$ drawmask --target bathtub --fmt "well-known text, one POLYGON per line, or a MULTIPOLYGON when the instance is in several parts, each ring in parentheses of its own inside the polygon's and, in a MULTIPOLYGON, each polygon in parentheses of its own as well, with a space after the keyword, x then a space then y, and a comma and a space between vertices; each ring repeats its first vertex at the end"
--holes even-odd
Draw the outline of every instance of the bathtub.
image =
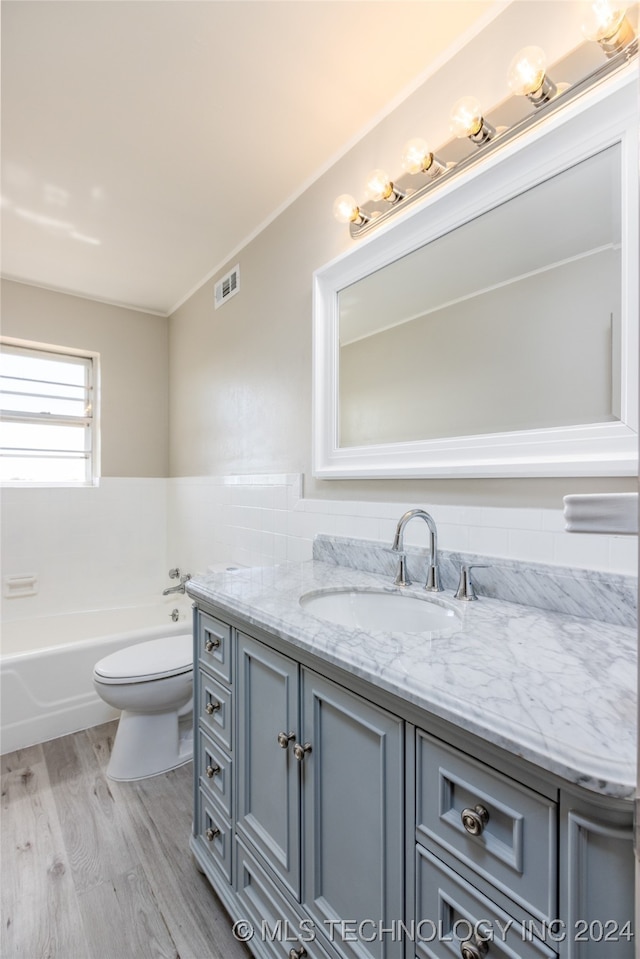
POLYGON ((116 717, 118 713, 102 701, 93 690, 92 669, 98 660, 122 647, 167 635, 190 633, 192 626, 191 601, 186 597, 174 595, 133 606, 86 611, 4 622, 2 626, 0 668, 0 752, 5 753, 99 724, 116 717), (178 620, 172 621, 171 614, 177 608, 178 620))

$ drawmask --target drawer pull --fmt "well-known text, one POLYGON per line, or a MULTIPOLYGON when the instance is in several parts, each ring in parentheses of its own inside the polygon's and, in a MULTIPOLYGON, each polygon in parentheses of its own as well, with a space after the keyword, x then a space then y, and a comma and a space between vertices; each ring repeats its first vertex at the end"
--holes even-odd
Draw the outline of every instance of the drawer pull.
POLYGON ((220 639, 216 637, 214 640, 210 638, 206 640, 205 645, 205 650, 210 653, 214 648, 218 648, 220 645, 220 639))
POLYGON ((277 736, 277 741, 279 746, 283 749, 287 749, 290 741, 295 740, 295 733, 291 731, 288 735, 284 732, 279 732, 277 736))
POLYGON ((311 743, 307 742, 303 744, 297 743, 294 744, 293 750, 295 758, 301 763, 304 759, 306 754, 312 752, 312 748, 311 743))
POLYGON ((214 775, 219 772, 221 767, 217 764, 215 764, 206 766, 206 776, 209 778, 213 778, 214 775))
POLYGON ((205 709, 206 713, 210 715, 221 708, 221 704, 217 701, 211 701, 206 704, 205 709))
MULTIPOLYGON (((479 804, 472 809, 468 807, 464 808, 461 813, 461 820, 464 828, 471 836, 480 836, 489 820, 489 812, 483 805, 479 804)), ((473 959, 470 955, 469 959, 473 959)))
POLYGON ((220 829, 217 827, 209 827, 205 833, 206 838, 209 842, 213 841, 216 837, 220 835, 220 829))
POLYGON ((482 939, 477 939, 475 942, 468 940, 461 943, 460 950, 462 959, 482 959, 488 954, 488 946, 486 941, 482 939))
POLYGON ((304 946, 302 944, 298 949, 294 948, 291 948, 288 955, 290 959, 303 959, 303 957, 307 956, 307 952, 304 946))

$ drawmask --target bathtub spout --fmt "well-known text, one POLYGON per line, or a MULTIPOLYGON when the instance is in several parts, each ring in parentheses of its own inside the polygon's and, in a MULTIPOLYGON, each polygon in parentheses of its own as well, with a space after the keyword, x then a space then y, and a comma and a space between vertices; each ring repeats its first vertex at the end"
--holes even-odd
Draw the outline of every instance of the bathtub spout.
POLYGON ((185 585, 187 581, 191 579, 191 574, 184 574, 180 577, 180 581, 178 585, 164 589, 162 593, 163 596, 176 593, 185 593, 185 585))

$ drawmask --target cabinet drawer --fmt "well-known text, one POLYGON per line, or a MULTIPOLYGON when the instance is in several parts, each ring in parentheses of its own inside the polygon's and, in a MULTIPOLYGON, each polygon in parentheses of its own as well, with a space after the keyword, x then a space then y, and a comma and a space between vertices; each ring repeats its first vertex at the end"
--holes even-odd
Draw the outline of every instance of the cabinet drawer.
POLYGON ((237 877, 238 896, 243 906, 245 915, 252 925, 255 939, 277 959, 288 959, 292 949, 299 950, 304 947, 304 954, 311 959, 334 959, 329 946, 320 943, 314 923, 295 908, 242 843, 236 839, 236 858, 235 873, 237 877))
POLYGON ((229 685, 232 677, 231 636, 231 627, 204 613, 200 613, 198 631, 198 659, 218 680, 229 685))
POLYGON ((227 751, 231 753, 232 745, 232 692, 224 687, 203 670, 200 670, 199 679, 199 716, 200 724, 206 729, 213 740, 223 746, 227 751))
POLYGON ((231 816, 231 790, 232 778, 231 761, 224 751, 211 740, 201 729, 198 734, 198 765, 201 788, 215 796, 219 804, 227 815, 231 816))
POLYGON ((416 858, 416 956, 432 959, 461 959, 461 943, 468 941, 469 956, 474 956, 474 946, 478 956, 486 955, 486 959, 556 959, 557 953, 534 936, 541 924, 519 923, 475 889, 432 854, 418 846, 416 858), (481 946, 477 945, 476 935, 485 940, 488 949, 484 954, 481 946))
POLYGON ((419 731, 416 742, 416 803, 417 841, 444 849, 532 913, 542 918, 552 919, 557 916, 557 810, 554 802, 419 731))
POLYGON ((228 882, 231 882, 232 856, 232 829, 227 817, 221 812, 213 800, 203 790, 199 790, 198 823, 197 837, 211 859, 222 873, 228 882))

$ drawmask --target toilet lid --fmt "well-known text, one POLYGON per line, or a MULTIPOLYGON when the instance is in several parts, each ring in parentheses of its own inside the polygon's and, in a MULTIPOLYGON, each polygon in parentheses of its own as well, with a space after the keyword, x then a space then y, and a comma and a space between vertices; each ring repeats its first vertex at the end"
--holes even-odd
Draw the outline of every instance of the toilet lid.
POLYGON ((99 681, 107 683, 132 682, 143 682, 168 677, 190 671, 193 667, 193 642, 191 633, 175 636, 169 636, 133 645, 110 654, 98 662, 94 668, 94 674, 99 681))

